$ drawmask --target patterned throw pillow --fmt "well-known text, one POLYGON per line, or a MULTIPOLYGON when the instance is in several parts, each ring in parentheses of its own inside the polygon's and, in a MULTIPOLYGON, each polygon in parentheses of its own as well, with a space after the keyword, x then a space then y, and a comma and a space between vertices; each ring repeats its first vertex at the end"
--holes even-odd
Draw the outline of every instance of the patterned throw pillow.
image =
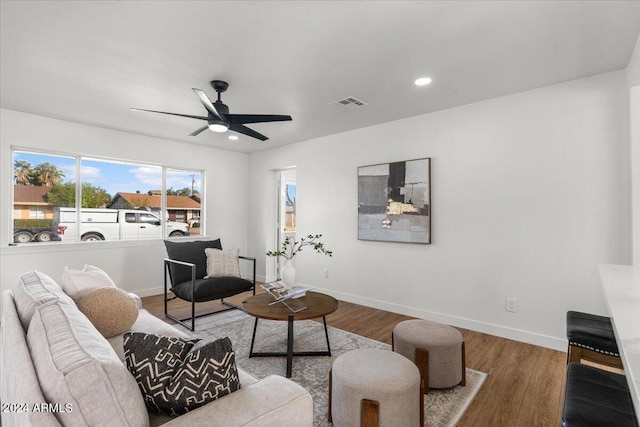
POLYGON ((136 380, 145 400, 147 407, 151 410, 173 416, 181 415, 220 397, 227 395, 241 388, 235 361, 235 354, 228 336, 215 341, 203 342, 199 340, 140 333, 124 333, 124 348, 127 367, 136 380))
POLYGON ((207 259, 207 274, 204 278, 223 277, 240 277, 238 254, 239 254, 239 249, 234 249, 225 251, 213 248, 207 248, 205 252, 207 259))

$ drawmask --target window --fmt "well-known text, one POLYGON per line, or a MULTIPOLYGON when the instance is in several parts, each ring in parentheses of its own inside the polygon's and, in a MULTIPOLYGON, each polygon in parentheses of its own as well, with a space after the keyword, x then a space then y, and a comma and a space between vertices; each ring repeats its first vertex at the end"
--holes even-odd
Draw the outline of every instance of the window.
POLYGON ((173 169, 166 169, 166 195, 167 203, 166 205, 168 218, 173 218, 173 221, 180 223, 187 223, 189 226, 189 235, 201 235, 201 223, 200 219, 201 209, 201 205, 202 173, 173 169))
POLYGON ((200 235, 200 221, 203 172, 177 169, 155 165, 71 155, 52 154, 13 149, 13 164, 14 198, 13 203, 14 243, 29 243, 37 240, 37 233, 43 229, 52 230, 54 234, 53 242, 68 242, 106 240, 144 239, 200 235), (33 229, 31 239, 24 232, 25 228, 33 229))
POLYGON ((159 222, 159 218, 155 216, 154 215, 141 213, 140 216, 140 222, 143 223, 148 223, 153 224, 159 222))
POLYGON ((29 218, 32 219, 45 219, 45 207, 43 206, 30 206, 29 211, 29 218))
POLYGON ((287 181, 285 189, 285 207, 286 211, 285 218, 285 230, 288 232, 296 232, 296 207, 297 187, 295 182, 291 182, 287 181))

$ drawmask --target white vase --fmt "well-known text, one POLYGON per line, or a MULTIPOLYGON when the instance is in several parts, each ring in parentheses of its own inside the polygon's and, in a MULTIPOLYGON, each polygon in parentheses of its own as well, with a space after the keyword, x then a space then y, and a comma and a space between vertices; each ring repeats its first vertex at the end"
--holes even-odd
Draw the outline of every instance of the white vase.
POLYGON ((284 266, 281 269, 281 278, 284 283, 289 286, 294 286, 296 277, 296 270, 291 260, 286 259, 284 266))

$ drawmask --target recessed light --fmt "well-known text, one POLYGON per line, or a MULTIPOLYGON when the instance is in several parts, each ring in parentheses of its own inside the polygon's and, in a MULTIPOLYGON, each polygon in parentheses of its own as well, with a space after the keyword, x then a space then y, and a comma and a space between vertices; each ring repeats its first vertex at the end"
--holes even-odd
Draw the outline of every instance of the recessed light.
POLYGON ((229 134, 228 139, 233 140, 238 140, 238 136, 234 135, 230 135, 229 134))
POLYGON ((415 80, 415 85, 420 86, 424 86, 430 84, 432 81, 432 79, 428 77, 423 77, 415 80))

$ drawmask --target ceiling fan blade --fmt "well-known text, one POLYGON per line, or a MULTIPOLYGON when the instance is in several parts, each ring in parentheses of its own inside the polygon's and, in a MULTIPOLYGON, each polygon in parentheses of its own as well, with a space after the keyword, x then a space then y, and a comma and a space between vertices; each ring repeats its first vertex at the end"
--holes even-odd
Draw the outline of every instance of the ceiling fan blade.
POLYGON ((208 120, 208 117, 199 116, 183 114, 166 112, 152 110, 148 110, 135 108, 130 108, 130 110, 135 111, 149 112, 156 113, 171 115, 196 119, 204 120, 208 120))
POLYGON ((212 114, 217 117, 221 119, 223 118, 221 116, 216 109, 213 104, 205 93, 205 92, 201 90, 196 88, 192 88, 192 90, 196 93, 204 107, 212 114))
POLYGON ((208 129, 208 125, 206 125, 198 129, 190 134, 188 135, 191 136, 196 136, 200 134, 202 132, 208 129))
POLYGON ((287 115, 278 115, 256 114, 226 114, 226 117, 232 125, 233 124, 258 123, 263 122, 290 121, 292 120, 291 116, 287 115))
POLYGON ((231 124, 229 127, 230 130, 243 134, 247 135, 260 140, 264 141, 268 139, 269 138, 241 124, 231 124))

